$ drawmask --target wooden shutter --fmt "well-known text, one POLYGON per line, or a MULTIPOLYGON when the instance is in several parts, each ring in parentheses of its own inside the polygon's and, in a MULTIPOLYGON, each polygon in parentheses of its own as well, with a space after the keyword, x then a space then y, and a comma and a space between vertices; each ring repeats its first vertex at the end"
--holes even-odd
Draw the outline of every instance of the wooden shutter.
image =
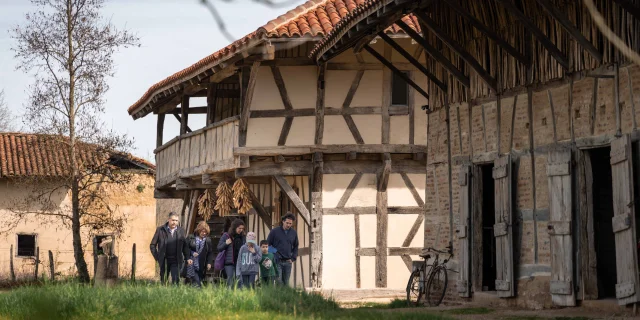
POLYGON ((634 199, 631 143, 629 135, 625 135, 611 142, 611 156, 610 160, 612 172, 614 216, 612 221, 615 237, 617 273, 616 296, 620 305, 624 305, 640 301, 640 291, 638 277, 638 273, 634 199))
POLYGON ((574 289, 573 274, 574 266, 572 232, 572 191, 571 168, 571 150, 551 150, 548 155, 547 166, 547 171, 549 191, 549 200, 550 220, 547 228, 550 238, 551 262, 551 274, 550 289, 553 303, 560 306, 575 306, 576 302, 574 289))
POLYGON ((495 188, 494 192, 495 202, 495 216, 494 235, 496 239, 496 277, 495 286, 499 297, 513 297, 515 294, 514 281, 513 258, 512 197, 511 159, 509 154, 498 158, 494 161, 493 176, 495 183, 495 188))
POLYGON ((459 256, 459 274, 457 286, 458 292, 461 297, 470 297, 470 230, 469 226, 471 189, 470 178, 470 166, 466 164, 463 164, 460 169, 458 176, 459 194, 459 220, 456 231, 460 247, 459 256))

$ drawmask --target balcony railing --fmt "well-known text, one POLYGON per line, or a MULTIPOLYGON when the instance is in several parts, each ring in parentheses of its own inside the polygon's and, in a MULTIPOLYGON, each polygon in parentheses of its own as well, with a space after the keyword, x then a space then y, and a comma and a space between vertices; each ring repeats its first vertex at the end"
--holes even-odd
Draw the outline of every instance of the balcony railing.
POLYGON ((194 176, 205 173, 211 173, 231 170, 235 168, 235 164, 233 152, 234 148, 238 146, 239 116, 233 116, 203 128, 174 138, 156 149, 156 186, 160 187, 172 183, 176 178, 194 176))

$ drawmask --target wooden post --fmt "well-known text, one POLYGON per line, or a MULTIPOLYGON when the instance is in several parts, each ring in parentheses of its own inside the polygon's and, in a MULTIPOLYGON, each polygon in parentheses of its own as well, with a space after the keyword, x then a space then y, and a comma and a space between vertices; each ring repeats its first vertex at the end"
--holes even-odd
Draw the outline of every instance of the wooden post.
POLYGON ((134 243, 132 247, 132 258, 131 277, 131 281, 134 282, 135 282, 136 264, 136 244, 134 243))
POLYGON ((376 242, 375 263, 376 285, 377 288, 387 288, 387 236, 388 214, 388 200, 387 189, 390 171, 391 171, 391 161, 390 154, 386 153, 383 159, 383 167, 377 178, 376 211, 376 242))
POLYGON ((209 125, 215 122, 216 106, 217 83, 212 83, 208 85, 207 94, 207 110, 206 125, 209 125))
POLYGON ((53 254, 51 250, 49 250, 48 253, 49 261, 50 277, 51 281, 54 281, 55 279, 55 267, 54 263, 53 254))
POLYGON ((189 96, 185 95, 182 96, 181 111, 181 120, 180 131, 180 135, 187 133, 188 122, 189 108, 189 96))
POLYGON ((317 82, 317 97, 315 113, 316 119, 314 142, 317 145, 321 145, 323 142, 324 122, 325 108, 325 81, 326 63, 319 66, 317 82))
POLYGON ((98 258, 97 251, 98 253, 98 246, 97 239, 94 235, 93 240, 93 249, 94 267, 94 278, 95 280, 97 270, 98 258))
MULTIPOLYGON (((614 105, 616 112, 616 132, 615 136, 619 138, 622 134, 621 131, 621 107, 620 102, 619 79, 619 65, 616 61, 614 64, 614 105)), ((635 118, 635 114, 633 114, 632 117, 635 118)), ((632 90, 632 88, 629 89, 632 90)))
POLYGON ((15 271, 14 268, 13 251, 13 245, 11 245, 10 248, 10 275, 11 281, 16 281, 15 271))
POLYGON ((245 71, 243 70, 241 78, 241 101, 242 107, 239 124, 239 139, 238 144, 242 147, 246 145, 247 133, 248 124, 250 115, 250 109, 254 92, 255 85, 257 81, 257 75, 260 65, 260 61, 257 61, 252 64, 246 86, 244 84, 245 71))
POLYGON ((165 114, 158 114, 157 125, 157 137, 156 148, 162 146, 163 142, 163 132, 164 126, 165 114))
POLYGON ((39 257, 39 247, 36 247, 35 263, 34 274, 34 278, 37 282, 38 277, 39 265, 40 262, 39 257))
MULTIPOLYGON (((382 98, 382 125, 381 130, 382 134, 381 139, 382 144, 388 144, 390 141, 390 120, 389 109, 391 105, 392 101, 392 71, 388 67, 383 69, 382 98)), ((388 43, 384 43, 384 57, 387 61, 391 61, 392 49, 388 43)))
POLYGON ((322 285, 322 255, 323 257, 322 246, 323 241, 322 238, 322 213, 323 209, 322 204, 323 178, 323 154, 318 152, 313 155, 313 171, 311 191, 311 212, 310 235, 310 255, 311 265, 310 269, 311 283, 311 288, 320 288, 322 285))

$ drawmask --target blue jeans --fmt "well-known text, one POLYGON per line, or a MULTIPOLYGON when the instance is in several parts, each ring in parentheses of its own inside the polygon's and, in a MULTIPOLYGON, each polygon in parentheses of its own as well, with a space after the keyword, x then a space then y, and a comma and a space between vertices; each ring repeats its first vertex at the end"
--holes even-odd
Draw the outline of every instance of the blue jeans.
POLYGON ((250 274, 252 275, 242 275, 241 278, 242 280, 239 286, 239 288, 248 288, 255 289, 255 283, 256 275, 254 274, 250 274))
POLYGON ((292 268, 292 264, 291 262, 283 261, 279 261, 278 266, 279 264, 277 279, 280 284, 288 286, 292 268))
POLYGON ((236 269, 234 265, 225 265, 224 268, 227 278, 227 285, 230 289, 231 288, 235 285, 236 278, 235 273, 236 269))

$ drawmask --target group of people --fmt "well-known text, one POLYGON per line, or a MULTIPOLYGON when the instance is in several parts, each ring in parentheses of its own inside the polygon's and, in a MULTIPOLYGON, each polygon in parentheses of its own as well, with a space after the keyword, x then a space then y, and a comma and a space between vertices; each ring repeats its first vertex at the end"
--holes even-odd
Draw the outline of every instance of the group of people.
POLYGON ((170 275, 173 284, 178 284, 181 276, 189 280, 193 286, 201 287, 207 271, 213 268, 220 270, 226 278, 226 282, 229 287, 237 285, 241 288, 254 288, 258 275, 263 285, 272 285, 277 284, 288 285, 293 263, 297 258, 299 244, 296 230, 292 227, 296 217, 290 213, 282 217, 281 226, 272 229, 267 238, 258 244, 255 232, 245 232, 245 222, 241 219, 233 220, 228 230, 222 235, 215 249, 212 244, 209 225, 204 221, 200 222, 196 227, 192 235, 187 235, 184 229, 179 226, 179 216, 174 212, 170 212, 166 223, 157 228, 150 245, 151 253, 159 265, 161 282, 166 283, 170 275))

